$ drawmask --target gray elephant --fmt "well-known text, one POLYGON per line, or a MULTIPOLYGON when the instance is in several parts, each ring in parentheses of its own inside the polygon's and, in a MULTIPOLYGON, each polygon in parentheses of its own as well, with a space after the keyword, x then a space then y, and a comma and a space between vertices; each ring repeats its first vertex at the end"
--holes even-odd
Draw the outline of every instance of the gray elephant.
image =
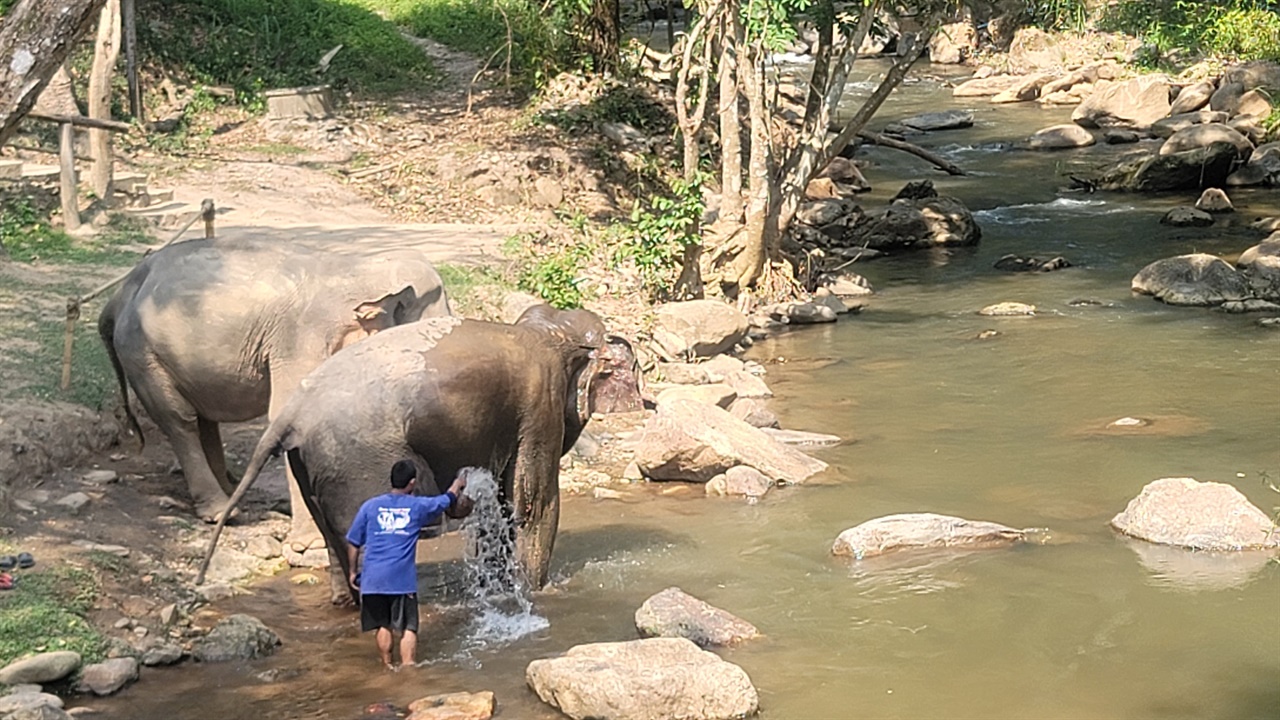
MULTIPOLYGON (((544 585, 558 523, 560 458, 574 445, 592 413, 640 409, 640 372, 629 344, 606 334, 600 319, 586 310, 562 311, 537 304, 512 325, 454 318, 429 319, 388 330, 336 355, 312 372, 263 436, 211 542, 197 582, 201 581, 226 518, 244 495, 270 456, 282 451, 345 579, 347 560, 344 535, 364 500, 387 491, 387 470, 400 458, 411 458, 419 465, 419 477, 448 484, 463 467, 487 468, 500 480, 500 496, 514 518, 516 555, 532 587, 544 585)), ((424 492, 434 493, 436 482, 428 480, 424 492)))
MULTIPOLYGON (((218 423, 248 421, 265 413, 274 418, 298 386, 302 378, 338 350, 388 328, 427 317, 450 315, 449 307, 438 272, 420 251, 400 250, 365 256, 348 256, 302 248, 278 241, 214 239, 190 240, 161 249, 138 264, 100 314, 99 332, 117 374, 128 420, 141 440, 141 431, 129 407, 127 389, 130 384, 146 412, 168 438, 184 472, 197 514, 211 522, 226 505, 231 487, 218 423)), ((321 540, 299 495, 291 489, 294 549, 301 550, 321 540)))

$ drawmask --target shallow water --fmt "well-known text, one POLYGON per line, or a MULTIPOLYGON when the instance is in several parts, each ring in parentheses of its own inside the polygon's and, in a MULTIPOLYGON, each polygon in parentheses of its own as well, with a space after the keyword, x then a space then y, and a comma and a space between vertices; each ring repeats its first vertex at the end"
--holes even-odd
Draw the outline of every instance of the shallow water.
MULTIPOLYGON (((257 614, 286 637, 278 656, 246 665, 154 670, 118 698, 97 703, 111 718, 356 718, 367 703, 459 690, 495 690, 502 718, 559 718, 523 686, 526 662, 584 642, 634 638, 633 612, 648 595, 673 585, 754 622, 767 637, 721 655, 745 667, 760 690, 764 718, 1278 718, 1280 710, 1280 567, 1264 558, 1196 555, 1125 540, 1106 524, 1145 483, 1168 475, 1231 482, 1262 508, 1280 503, 1260 482, 1259 471, 1280 479, 1280 333, 1259 329, 1251 317, 1164 306, 1128 291, 1131 276, 1151 260, 1194 250, 1230 254, 1256 241, 1246 229, 1171 229, 1156 223, 1165 209, 1195 197, 1062 194, 1065 173, 1116 154, 1110 147, 1055 154, 1018 153, 1004 146, 1041 127, 1067 120, 1071 110, 990 106, 977 99, 978 126, 920 139, 975 172, 976 177, 950 178, 899 152, 871 149, 866 174, 876 187, 868 202, 884 201, 907 180, 926 177, 976 210, 985 235, 979 247, 859 263, 878 292, 861 317, 781 335, 752 349, 779 397, 772 403, 786 427, 840 434, 850 442, 815 453, 833 465, 818 483, 774 491, 756 505, 641 487, 625 502, 566 497, 553 567, 559 582, 533 599, 551 627, 506 644, 467 651, 472 624, 463 602, 459 538, 428 541, 420 548, 424 669, 392 675, 379 670, 371 638, 358 635, 354 614, 328 608, 323 587, 293 587, 283 577, 226 606, 257 614), (838 532, 875 516, 908 511, 932 511, 1046 530, 1044 543, 988 552, 892 556, 858 563, 832 558, 829 548, 838 532), (1004 253, 1065 255, 1076 267, 1044 275, 1000 273, 990 267, 1004 253), (1005 299, 1036 304, 1036 318, 982 318, 975 310, 1005 299), (1155 420, 1145 431, 1106 431, 1107 423, 1127 415, 1155 420), (275 682, 259 682, 255 673, 282 668, 275 682), (973 339, 985 328, 1002 333, 989 341, 973 339), (1072 306, 1081 297, 1100 304, 1072 306)), ((873 127, 909 113, 958 106, 932 83, 909 84, 873 127)), ((1234 191, 1238 224, 1280 210, 1275 193, 1234 191)))

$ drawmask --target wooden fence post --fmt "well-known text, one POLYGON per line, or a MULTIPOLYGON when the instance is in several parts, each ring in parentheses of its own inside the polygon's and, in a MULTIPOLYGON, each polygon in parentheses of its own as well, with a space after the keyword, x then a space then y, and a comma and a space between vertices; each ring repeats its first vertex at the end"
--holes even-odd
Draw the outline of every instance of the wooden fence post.
POLYGON ((65 322, 65 331, 61 383, 60 387, 63 392, 69 390, 71 379, 71 368, 74 336, 76 325, 80 316, 80 303, 79 298, 68 298, 65 322))
POLYGON ((205 238, 211 238, 215 237, 215 227, 214 223, 215 217, 215 208, 213 199, 205 198, 201 204, 201 216, 204 221, 205 231, 205 238))
POLYGON ((63 122, 60 126, 60 146, 59 150, 60 164, 60 195, 64 224, 67 231, 72 232, 78 230, 81 224, 78 206, 78 196, 74 150, 74 129, 71 123, 63 122))

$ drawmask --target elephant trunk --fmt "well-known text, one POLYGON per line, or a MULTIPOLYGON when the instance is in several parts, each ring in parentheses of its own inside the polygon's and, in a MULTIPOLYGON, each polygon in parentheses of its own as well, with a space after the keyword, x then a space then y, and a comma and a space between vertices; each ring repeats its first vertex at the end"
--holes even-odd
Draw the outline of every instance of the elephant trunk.
POLYGON ((289 430, 290 424, 278 421, 270 426, 257 445, 243 477, 219 518, 195 579, 196 586, 202 584, 218 542, 226 523, 239 503, 260 474, 263 468, 270 458, 279 454, 289 430))

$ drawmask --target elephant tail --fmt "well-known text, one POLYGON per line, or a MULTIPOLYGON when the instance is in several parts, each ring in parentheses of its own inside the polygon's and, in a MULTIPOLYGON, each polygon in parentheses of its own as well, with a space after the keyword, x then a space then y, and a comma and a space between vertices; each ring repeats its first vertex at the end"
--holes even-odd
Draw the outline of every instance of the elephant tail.
POLYGON ((114 370, 121 394, 122 404, 130 429, 138 438, 140 449, 145 448, 145 437, 135 415, 130 406, 128 394, 128 382, 114 345, 115 317, 114 302, 110 302, 101 312, 98 323, 98 332, 114 370))
POLYGON ((258 477, 266 463, 273 457, 278 456, 283 448, 292 425, 282 417, 271 424, 258 443, 247 467, 244 475, 219 518, 200 566, 195 581, 196 586, 202 584, 216 547, 218 541, 227 521, 231 516, 239 503, 258 477))

